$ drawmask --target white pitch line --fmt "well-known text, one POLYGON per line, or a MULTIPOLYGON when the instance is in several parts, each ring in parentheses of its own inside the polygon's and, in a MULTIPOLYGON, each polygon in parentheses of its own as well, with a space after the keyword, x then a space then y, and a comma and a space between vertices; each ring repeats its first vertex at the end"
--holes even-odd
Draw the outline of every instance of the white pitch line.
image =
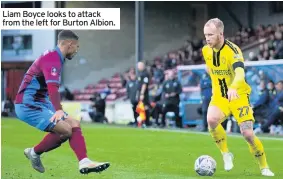
MULTIPOLYGON (((126 126, 118 125, 103 125, 103 126, 111 128, 118 128, 129 129, 146 130, 160 132, 166 132, 183 133, 199 134, 202 135, 210 135, 210 133, 206 132, 190 131, 191 130, 179 129, 169 129, 151 128, 135 128, 126 126)), ((266 140, 270 140, 283 141, 283 135, 282 138, 273 137, 257 136, 261 139, 266 140)), ((227 134, 228 137, 242 138, 243 136, 239 134, 235 134, 235 133, 233 134, 227 134)), ((98 127, 98 125, 95 126, 98 127)), ((85 125, 84 127, 86 127, 85 125)))
MULTIPOLYGON (((166 129, 150 128, 145 129, 148 130, 155 131, 164 132, 168 132, 183 133, 199 134, 202 135, 211 135, 207 132, 203 132, 191 131, 182 130, 174 129, 166 129)), ((268 140, 272 140, 283 141, 283 137, 281 138, 271 137, 257 136, 261 139, 268 140)), ((241 138, 244 137, 238 134, 227 134, 229 138, 230 137, 241 138)))

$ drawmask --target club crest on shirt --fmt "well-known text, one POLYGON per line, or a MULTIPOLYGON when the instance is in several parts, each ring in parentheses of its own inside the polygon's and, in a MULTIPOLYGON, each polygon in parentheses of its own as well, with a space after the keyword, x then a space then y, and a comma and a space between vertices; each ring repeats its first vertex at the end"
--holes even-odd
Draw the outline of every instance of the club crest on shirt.
POLYGON ((241 59, 241 55, 239 54, 235 54, 234 57, 234 59, 240 60, 241 59))
POLYGON ((53 76, 57 76, 58 73, 56 68, 54 67, 52 67, 51 70, 51 75, 53 76))

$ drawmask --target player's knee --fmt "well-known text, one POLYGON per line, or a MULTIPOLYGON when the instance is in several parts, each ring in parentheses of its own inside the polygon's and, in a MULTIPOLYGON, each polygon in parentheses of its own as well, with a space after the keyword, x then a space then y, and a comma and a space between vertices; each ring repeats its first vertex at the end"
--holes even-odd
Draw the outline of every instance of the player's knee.
POLYGON ((70 128, 79 127, 80 127, 80 121, 77 120, 72 118, 67 118, 65 121, 72 127, 70 128))
POLYGON ((207 122, 209 126, 209 127, 213 129, 217 127, 218 123, 218 119, 216 117, 210 116, 208 114, 207 118, 207 122))
POLYGON ((216 128, 220 121, 225 117, 221 110, 218 107, 214 106, 209 106, 207 114, 207 120, 209 127, 213 129, 216 128))
POLYGON ((63 139, 67 139, 71 137, 72 135, 72 127, 70 125, 66 125, 63 132, 62 131, 61 138, 63 139))
POLYGON ((80 127, 80 121, 73 119, 72 126, 71 125, 72 129, 74 127, 80 127))
POLYGON ((248 143, 253 143, 254 138, 254 134, 252 130, 245 130, 241 132, 243 136, 248 143))

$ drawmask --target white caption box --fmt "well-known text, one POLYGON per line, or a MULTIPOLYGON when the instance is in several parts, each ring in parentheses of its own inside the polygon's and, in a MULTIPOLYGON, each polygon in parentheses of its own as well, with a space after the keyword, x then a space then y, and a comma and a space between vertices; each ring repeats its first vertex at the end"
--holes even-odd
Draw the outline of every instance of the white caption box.
POLYGON ((56 29, 89 30, 120 30, 120 8, 28 8, 24 9, 14 8, 1 8, 0 18, 1 20, 1 29, 38 29, 56 29))

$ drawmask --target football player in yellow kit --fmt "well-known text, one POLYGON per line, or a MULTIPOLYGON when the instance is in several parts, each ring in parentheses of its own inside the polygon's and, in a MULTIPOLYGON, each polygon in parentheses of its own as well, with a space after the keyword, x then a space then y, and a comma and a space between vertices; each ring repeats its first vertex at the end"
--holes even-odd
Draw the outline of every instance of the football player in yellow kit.
POLYGON ((232 114, 239 124, 241 132, 247 142, 251 152, 255 157, 257 159, 263 176, 274 176, 274 173, 270 170, 266 160, 266 157, 262 143, 254 134, 253 129, 254 118, 252 109, 249 103, 249 96, 251 89, 245 80, 244 63, 244 59, 241 51, 239 47, 231 42, 224 39, 224 24, 220 19, 215 18, 209 20, 204 27, 204 35, 206 39, 207 45, 204 46, 202 50, 203 55, 212 80, 212 96, 207 115, 209 130, 213 139, 214 139, 223 156, 224 164, 224 168, 227 172, 233 168, 233 156, 227 146, 227 138, 226 133, 221 124, 224 120, 232 114))

